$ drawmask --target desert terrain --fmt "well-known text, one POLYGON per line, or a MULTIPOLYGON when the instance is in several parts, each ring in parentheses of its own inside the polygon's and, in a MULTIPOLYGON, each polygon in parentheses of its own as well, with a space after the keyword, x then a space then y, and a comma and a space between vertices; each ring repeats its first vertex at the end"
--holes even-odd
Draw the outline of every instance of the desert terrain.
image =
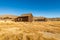
POLYGON ((15 22, 9 21, 11 22, 6 21, 4 22, 0 22, 0 40, 60 40, 60 21, 54 21, 40 22, 15 22))

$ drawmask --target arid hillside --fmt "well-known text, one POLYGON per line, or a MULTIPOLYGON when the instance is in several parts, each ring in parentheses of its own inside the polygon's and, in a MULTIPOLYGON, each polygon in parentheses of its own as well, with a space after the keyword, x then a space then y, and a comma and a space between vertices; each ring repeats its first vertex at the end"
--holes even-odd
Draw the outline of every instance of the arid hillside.
POLYGON ((54 21, 40 22, 15 22, 9 21, 11 22, 7 21, 5 22, 0 22, 0 40, 60 40, 60 21, 54 21))

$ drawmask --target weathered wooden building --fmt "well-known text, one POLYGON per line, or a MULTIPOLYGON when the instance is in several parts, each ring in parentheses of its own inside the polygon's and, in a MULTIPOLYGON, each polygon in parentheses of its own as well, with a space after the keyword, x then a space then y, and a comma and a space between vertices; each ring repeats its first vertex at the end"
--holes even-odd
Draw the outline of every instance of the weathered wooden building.
POLYGON ((34 19, 32 20, 37 21, 41 21, 39 22, 43 21, 47 21, 45 17, 34 17, 34 19))
POLYGON ((19 16, 16 18, 15 19, 16 22, 32 22, 33 20, 33 16, 30 12, 30 14, 23 14, 20 16, 19 16))

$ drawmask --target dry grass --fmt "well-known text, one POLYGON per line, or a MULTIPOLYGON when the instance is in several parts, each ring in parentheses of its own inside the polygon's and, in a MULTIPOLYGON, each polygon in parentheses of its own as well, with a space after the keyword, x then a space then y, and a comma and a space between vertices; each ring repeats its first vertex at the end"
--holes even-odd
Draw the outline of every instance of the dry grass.
POLYGON ((60 40, 60 21, 52 21, 54 22, 49 21, 47 22, 31 22, 33 23, 29 22, 0 22, 0 40, 60 40))

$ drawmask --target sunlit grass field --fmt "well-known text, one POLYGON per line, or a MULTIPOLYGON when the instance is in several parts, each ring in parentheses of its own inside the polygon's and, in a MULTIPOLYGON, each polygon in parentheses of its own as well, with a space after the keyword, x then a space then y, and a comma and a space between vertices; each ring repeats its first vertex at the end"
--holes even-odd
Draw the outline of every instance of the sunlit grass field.
POLYGON ((0 40, 60 40, 60 21, 49 21, 47 22, 0 22, 0 40))

